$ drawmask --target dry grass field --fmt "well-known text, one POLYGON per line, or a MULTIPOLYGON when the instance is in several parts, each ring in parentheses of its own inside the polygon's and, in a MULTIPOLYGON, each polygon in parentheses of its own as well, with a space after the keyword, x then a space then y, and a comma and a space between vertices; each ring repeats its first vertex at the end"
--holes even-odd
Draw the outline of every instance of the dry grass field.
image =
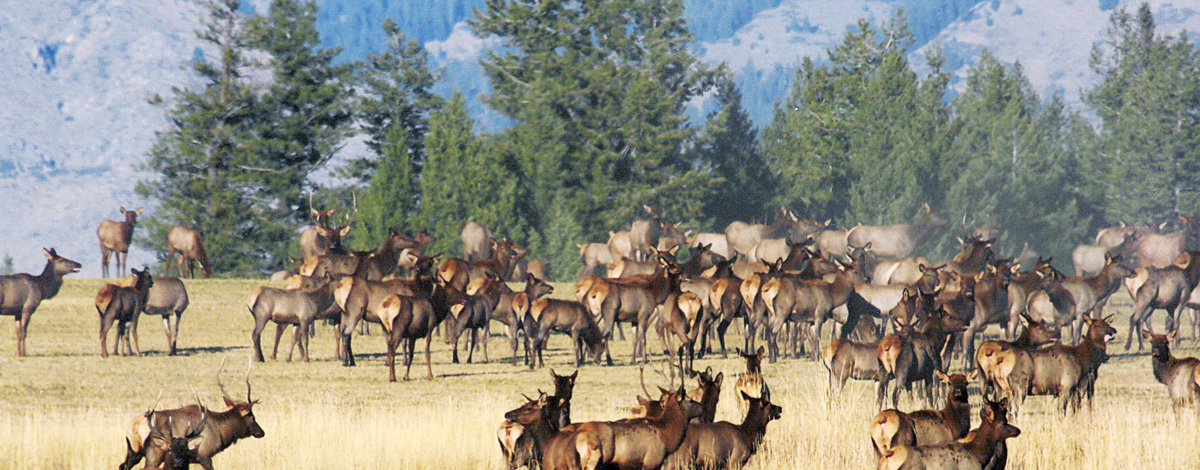
MULTIPOLYGON (((123 429, 133 417, 149 408, 161 391, 160 409, 191 403, 193 385, 210 408, 224 409, 213 375, 224 356, 229 358, 223 380, 232 395, 244 394, 242 379, 251 352, 249 334, 252 323, 243 299, 260 280, 187 280, 192 305, 183 316, 179 357, 166 357, 162 323, 152 316, 142 318, 141 344, 145 357, 99 357, 98 318, 91 301, 102 280, 68 279, 59 297, 43 303, 31 322, 27 358, 17 358, 11 329, 0 337, 0 469, 114 469, 124 455, 123 429)), ((311 363, 272 361, 252 366, 255 413, 267 436, 242 441, 214 458, 217 468, 314 469, 504 468, 494 434, 504 412, 522 403, 521 394, 551 388, 548 371, 509 366, 507 342, 493 337, 490 364, 450 365, 448 348, 435 339, 433 356, 436 379, 388 383, 378 325, 373 335, 354 339, 360 366, 346 369, 333 359, 334 342, 328 327, 318 326, 311 363)), ((1049 397, 1030 397, 1017 424, 1023 434, 1010 442, 1010 469, 1199 468, 1198 423, 1190 411, 1175 416, 1165 389, 1151 376, 1149 355, 1117 355, 1101 369, 1094 410, 1065 416, 1054 411, 1049 397)), ((825 369, 806 358, 763 365, 775 401, 783 407, 782 419, 770 425, 762 451, 751 460, 750 468, 875 468, 875 462, 863 426, 875 413, 869 382, 851 382, 839 397, 827 399, 825 369)), ((638 369, 628 364, 629 342, 616 342, 618 367, 585 366, 580 372, 571 415, 577 421, 623 418, 639 392, 638 369)), ((744 368, 742 360, 707 357, 695 365, 726 372, 718 419, 740 422, 733 391, 734 376, 744 368)), ((547 363, 560 373, 574 370, 565 337, 554 337, 547 363)), ((1123 293, 1114 302, 1122 346, 1129 306, 1123 293)), ((1195 343, 1188 341, 1178 355, 1197 355, 1195 343)), ((424 365, 418 361, 413 375, 424 377, 424 365)), ((556 296, 567 296, 567 285, 560 285, 556 296)), ((646 375, 651 387, 663 379, 646 375)), ((903 399, 902 410, 919 406, 903 399)), ((978 409, 979 395, 973 390, 972 403, 978 409)))

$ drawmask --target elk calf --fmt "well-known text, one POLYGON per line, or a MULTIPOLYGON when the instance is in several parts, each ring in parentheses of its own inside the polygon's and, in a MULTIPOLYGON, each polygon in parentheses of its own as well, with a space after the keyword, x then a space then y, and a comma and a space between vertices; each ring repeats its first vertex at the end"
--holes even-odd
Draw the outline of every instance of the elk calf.
POLYGON ((101 357, 107 357, 107 332, 115 321, 117 325, 117 333, 114 344, 113 354, 117 354, 123 339, 125 344, 125 349, 121 351, 121 355, 134 354, 141 357, 141 351, 131 347, 128 334, 131 321, 143 312, 153 281, 146 268, 141 271, 132 270, 137 279, 133 287, 124 287, 107 285, 98 292, 95 301, 97 311, 100 316, 100 333, 101 357))
POLYGON ((1178 331, 1172 331, 1165 335, 1142 332, 1143 336, 1152 343, 1152 369, 1154 376, 1158 381, 1166 386, 1175 409, 1196 404, 1200 390, 1197 385, 1194 374, 1200 373, 1200 359, 1191 357, 1177 358, 1170 353, 1170 342, 1175 339, 1178 331))
MULTIPOLYGON (((532 351, 536 352, 536 361, 539 366, 544 367, 543 354, 551 332, 556 331, 570 335, 574 349, 576 367, 582 366, 586 355, 590 354, 598 365, 608 343, 595 319, 581 303, 575 301, 541 298, 526 304, 514 303, 514 313, 518 315, 525 327, 527 335, 532 340, 532 351)), ((531 369, 536 366, 532 357, 529 364, 531 369)))

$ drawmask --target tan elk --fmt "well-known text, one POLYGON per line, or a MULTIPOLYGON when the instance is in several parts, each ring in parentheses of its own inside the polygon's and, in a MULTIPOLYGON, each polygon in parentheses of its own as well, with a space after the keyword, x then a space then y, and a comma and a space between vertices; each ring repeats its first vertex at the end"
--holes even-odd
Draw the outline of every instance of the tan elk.
POLYGON ((580 255, 584 264, 584 269, 581 276, 591 275, 595 275, 595 269, 600 266, 605 266, 615 262, 612 253, 607 245, 599 243, 589 243, 585 244, 577 244, 580 250, 580 255))
POLYGON ((685 437, 679 448, 668 456, 662 468, 672 470, 728 469, 742 469, 757 451, 765 435, 769 422, 781 418, 782 408, 770 402, 769 394, 760 398, 741 393, 741 398, 749 403, 746 416, 740 424, 736 424, 724 421, 710 424, 700 423, 689 424, 685 437))
POLYGON ((1025 328, 1021 335, 1013 341, 983 341, 973 357, 982 382, 981 391, 984 396, 993 398, 1004 397, 1014 400, 1023 399, 1009 383, 1009 378, 1014 370, 1029 370, 1027 365, 1018 364, 1023 361, 1032 361, 1028 352, 1058 339, 1058 328, 1051 328, 1044 322, 1034 320, 1022 311, 1021 317, 1025 322, 1025 328), (999 397, 992 397, 995 393, 999 397))
POLYGON ((211 267, 204 247, 202 243, 200 234, 196 231, 176 224, 167 232, 168 246, 167 261, 168 271, 171 264, 171 260, 175 253, 180 253, 177 263, 179 278, 183 277, 183 269, 186 262, 190 278, 194 278, 194 272, 193 261, 199 264, 203 275, 211 278, 211 267))
POLYGON ((948 221, 937 212, 932 210, 929 205, 924 204, 922 220, 915 224, 900 224, 883 226, 865 225, 859 224, 847 231, 847 242, 850 247, 862 247, 868 243, 872 243, 872 249, 878 256, 896 259, 902 259, 908 257, 917 245, 934 234, 936 229, 949 225, 948 221))
POLYGON ((1121 259, 1106 255, 1106 266, 1095 276, 1084 278, 1073 277, 1065 278, 1059 283, 1034 292, 1028 298, 1028 313, 1033 319, 1046 322, 1057 327, 1071 326, 1072 340, 1078 343, 1082 330, 1084 318, 1092 316, 1096 307, 1103 304, 1121 285, 1124 280, 1133 273, 1124 266, 1121 259))
POLYGON ((337 319, 340 313, 334 302, 332 290, 328 276, 317 277, 299 276, 299 287, 292 289, 280 289, 264 286, 257 287, 247 298, 246 305, 254 321, 252 336, 255 358, 259 362, 264 362, 261 344, 261 335, 269 320, 276 323, 275 341, 271 356, 273 360, 277 357, 278 347, 282 334, 288 325, 294 325, 293 339, 288 352, 288 361, 291 361, 294 350, 299 346, 301 357, 305 362, 309 362, 308 330, 316 319, 337 319))
POLYGON ((1119 245, 1112 249, 1114 253, 1124 258, 1131 269, 1152 267, 1159 268, 1164 268, 1173 264, 1176 257, 1182 253, 1191 250, 1200 249, 1200 216, 1190 216, 1179 214, 1178 217, 1183 225, 1182 231, 1166 234, 1135 232, 1131 243, 1121 242, 1129 247, 1125 249, 1119 245))
POLYGON ((732 258, 734 251, 730 248, 725 234, 715 233, 698 233, 688 237, 687 242, 688 246, 705 245, 709 245, 712 252, 728 259, 732 258))
POLYGON ((26 356, 25 341, 31 317, 42 301, 55 297, 63 284, 63 275, 79 272, 81 265, 77 262, 58 256, 54 248, 42 249, 47 261, 42 273, 36 276, 24 273, 9 275, 0 275, 0 315, 14 317, 17 323, 16 328, 17 356, 22 357, 26 356))
POLYGON ((174 434, 183 434, 187 428, 195 426, 201 421, 205 422, 201 434, 191 440, 189 460, 198 464, 206 470, 213 470, 213 457, 242 439, 250 437, 261 438, 266 435, 253 414, 253 406, 259 402, 252 399, 248 367, 246 378, 246 397, 244 401, 233 398, 227 393, 220 380, 221 370, 217 371, 217 384, 229 409, 220 413, 202 408, 199 404, 186 406, 176 409, 155 412, 153 421, 146 420, 144 416, 135 421, 126 436, 127 455, 119 470, 132 470, 134 466, 145 457, 147 467, 159 467, 168 456, 156 451, 154 447, 144 446, 149 437, 151 428, 162 430, 169 424, 174 434))
POLYGON ((132 240, 133 231, 137 223, 137 216, 143 213, 143 208, 135 211, 128 211, 119 206, 119 211, 126 219, 121 222, 103 220, 97 230, 101 251, 103 277, 109 277, 109 257, 115 254, 116 276, 122 277, 126 268, 126 259, 132 240))
POLYGON ((898 446, 926 446, 953 442, 966 436, 970 429, 970 411, 968 386, 978 373, 973 371, 970 375, 956 374, 948 375, 936 370, 937 379, 950 387, 945 404, 941 410, 922 410, 906 413, 892 408, 879 412, 867 427, 877 456, 882 456, 889 450, 898 446))
POLYGON ((883 386, 886 373, 878 356, 878 343, 860 343, 852 341, 834 339, 822 347, 820 351, 820 358, 828 373, 828 392, 831 397, 834 392, 843 390, 848 379, 870 380, 875 382, 877 406, 882 407, 885 391, 883 386))
POLYGON ((314 225, 301 232, 299 241, 302 257, 307 259, 330 254, 349 254, 349 250, 342 244, 342 238, 349 234, 358 212, 356 202, 356 195, 352 194, 352 211, 346 215, 344 224, 340 226, 330 226, 330 220, 335 210, 319 211, 312 207, 312 195, 310 194, 309 203, 314 225))
MULTIPOLYGON (((571 300, 542 298, 526 302, 514 302, 513 312, 521 318, 527 335, 533 344, 532 351, 536 353, 536 364, 544 368, 543 354, 551 332, 556 331, 570 335, 574 351, 575 367, 581 367, 587 355, 592 356, 594 361, 598 364, 607 346, 607 342, 593 315, 589 313, 582 303, 571 300)), ((531 357, 529 363, 531 369, 535 367, 535 360, 531 357)), ((531 277, 530 283, 536 279, 531 277)))
MULTIPOLYGON (((1083 397, 1087 395, 1096 380, 1099 366, 1107 361, 1106 344, 1117 332, 1109 325, 1112 315, 1103 319, 1084 318, 1088 326, 1087 334, 1079 345, 1071 346, 1055 344, 1028 352, 1030 359, 1027 363, 1029 368, 1024 370, 1013 370, 1008 377, 1009 384, 1020 393, 1031 395, 1052 395, 1056 397, 1058 408, 1065 413, 1068 409, 1077 410, 1083 397)), ((1020 403, 1013 403, 1015 411, 1020 403)))
POLYGON ((1200 359, 1192 357, 1176 358, 1170 353, 1170 342, 1175 339, 1177 331, 1172 331, 1164 335, 1145 332, 1141 334, 1151 342, 1152 352, 1151 356, 1152 370, 1155 379, 1166 386, 1176 412, 1179 408, 1196 405, 1200 392, 1194 377, 1200 367, 1200 359))
POLYGON ((463 256, 468 262, 492 258, 492 233, 485 226, 473 221, 469 221, 464 227, 461 232, 460 237, 463 247, 463 256))
MULTIPOLYGON (((604 318, 604 337, 611 341, 613 329, 617 322, 633 322, 637 327, 631 361, 636 363, 639 357, 645 358, 646 331, 650 325, 651 314, 665 301, 670 293, 677 290, 680 279, 678 265, 659 256, 659 261, 664 266, 658 273, 648 276, 637 276, 613 280, 596 280, 588 291, 584 303, 592 313, 604 318)), ((611 366, 611 358, 606 347, 606 360, 611 366)))
POLYGON ((136 281, 132 287, 103 288, 99 291, 95 300, 95 305, 100 318, 100 335, 101 357, 107 357, 107 332, 115 322, 117 326, 117 333, 114 342, 113 354, 117 354, 123 339, 126 348, 120 350, 122 355, 129 354, 135 354, 141 357, 141 352, 132 348, 130 344, 129 331, 132 320, 143 313, 153 281, 152 277, 145 268, 141 271, 131 270, 136 277, 136 281))
MULTIPOLYGON (((169 349, 168 355, 174 355, 176 351, 181 315, 189 305, 189 298, 185 287, 180 279, 173 277, 155 277, 147 297, 143 312, 148 315, 154 315, 162 318, 169 349)), ((137 281, 137 276, 131 275, 121 279, 115 284, 108 284, 101 288, 96 297, 97 306, 98 310, 107 310, 107 304, 113 298, 113 294, 118 287, 133 288, 137 281)), ((139 314, 131 318, 128 330, 132 337, 135 350, 140 350, 138 335, 139 314)))
MULTIPOLYGON (((747 371, 739 375, 735 385, 735 390, 740 394, 754 398, 761 398, 769 393, 769 388, 762 376, 761 369, 761 365, 762 361, 765 356, 765 348, 760 345, 756 352, 752 354, 744 352, 740 348, 736 350, 737 354, 743 358, 746 362, 747 371)), ((749 403, 745 400, 742 400, 743 407, 749 403)))
POLYGON ((642 209, 647 213, 648 220, 642 219, 634 221, 629 232, 629 238, 632 250, 632 259, 640 261, 651 260, 654 255, 651 249, 658 247, 659 240, 663 233, 663 228, 660 220, 661 214, 661 208, 651 207, 643 204, 642 209))
POLYGON ((725 230, 725 234, 730 251, 739 253, 744 258, 748 256, 750 251, 762 240, 766 238, 779 238, 791 233, 799 219, 785 208, 781 207, 772 225, 754 224, 749 224, 739 221, 735 221, 729 224, 725 230))
POLYGON ((1020 430, 1007 422, 1007 403, 996 403, 988 402, 982 412, 983 418, 979 427, 969 432, 967 436, 954 442, 924 446, 913 446, 901 445, 887 450, 881 458, 877 467, 880 470, 970 470, 988 468, 1003 468, 1006 455, 1005 439, 1020 436, 1020 430))
POLYGON ((1142 326, 1156 309, 1162 309, 1167 311, 1166 330, 1177 331, 1182 319, 1181 314, 1187 303, 1200 283, 1200 251, 1192 251, 1178 255, 1174 265, 1163 268, 1139 268, 1126 282, 1133 298, 1133 310, 1130 317, 1130 333, 1125 346, 1126 351, 1130 349, 1133 336, 1137 336, 1139 352, 1143 348, 1142 326))

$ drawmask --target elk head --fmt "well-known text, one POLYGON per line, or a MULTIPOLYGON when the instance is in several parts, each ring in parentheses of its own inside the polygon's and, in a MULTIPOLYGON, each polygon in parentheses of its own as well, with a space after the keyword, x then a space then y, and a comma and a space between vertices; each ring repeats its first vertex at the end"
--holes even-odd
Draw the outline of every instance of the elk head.
POLYGON ((562 398, 569 399, 572 397, 574 384, 577 377, 578 371, 576 371, 570 375, 557 375, 552 368, 550 370, 551 377, 555 385, 555 391, 554 396, 562 398))
POLYGON ((250 370, 250 363, 248 363, 247 371, 245 379, 246 387, 246 397, 244 401, 235 399, 228 394, 221 381, 220 375, 223 370, 224 362, 223 358, 222 364, 216 375, 217 384, 223 396, 225 404, 230 407, 231 411, 235 410, 241 421, 240 426, 243 429, 250 435, 256 438, 261 438, 265 436, 265 432, 258 424, 252 410, 253 406, 259 402, 252 399, 251 392, 251 385, 249 380, 250 370))
POLYGON ((43 248, 44 254, 49 261, 54 273, 60 276, 67 274, 80 272, 81 264, 79 263, 59 256, 54 248, 47 249, 43 248))
POLYGON ((120 213, 126 217, 124 222, 129 229, 131 229, 136 225, 137 221, 137 216, 141 214, 144 209, 138 209, 135 211, 126 211, 122 205, 119 209, 120 213))

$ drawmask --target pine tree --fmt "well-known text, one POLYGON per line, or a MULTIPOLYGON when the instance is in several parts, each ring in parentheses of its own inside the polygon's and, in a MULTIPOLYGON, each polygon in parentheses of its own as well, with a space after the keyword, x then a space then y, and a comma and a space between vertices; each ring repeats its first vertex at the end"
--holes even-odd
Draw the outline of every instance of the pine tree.
POLYGON ((246 216, 254 203, 249 195, 255 190, 255 179, 243 168, 250 165, 251 118, 256 105, 253 90, 244 75, 250 68, 244 31, 245 18, 237 0, 209 0, 202 3, 206 13, 196 34, 205 45, 206 56, 193 60, 191 67, 203 82, 200 89, 174 89, 169 101, 156 96, 150 101, 167 106, 169 128, 156 133, 156 141, 142 166, 144 170, 156 174, 155 178, 138 182, 136 189, 141 196, 159 201, 158 210, 142 220, 147 229, 140 243, 153 247, 165 259, 166 232, 172 225, 183 224, 203 234, 214 272, 238 275, 252 274, 267 267, 256 262, 260 246, 279 242, 259 236, 256 219, 246 216))
POLYGON ((742 96, 730 76, 726 76, 718 86, 716 95, 720 108, 708 116, 703 133, 698 139, 694 152, 697 161, 710 166, 714 174, 720 177, 717 188, 706 201, 702 214, 707 218, 711 218, 711 223, 702 223, 700 228, 720 231, 731 222, 751 218, 765 219, 769 215, 767 205, 776 188, 776 183, 767 163, 758 151, 756 131, 747 112, 741 105, 742 96))

